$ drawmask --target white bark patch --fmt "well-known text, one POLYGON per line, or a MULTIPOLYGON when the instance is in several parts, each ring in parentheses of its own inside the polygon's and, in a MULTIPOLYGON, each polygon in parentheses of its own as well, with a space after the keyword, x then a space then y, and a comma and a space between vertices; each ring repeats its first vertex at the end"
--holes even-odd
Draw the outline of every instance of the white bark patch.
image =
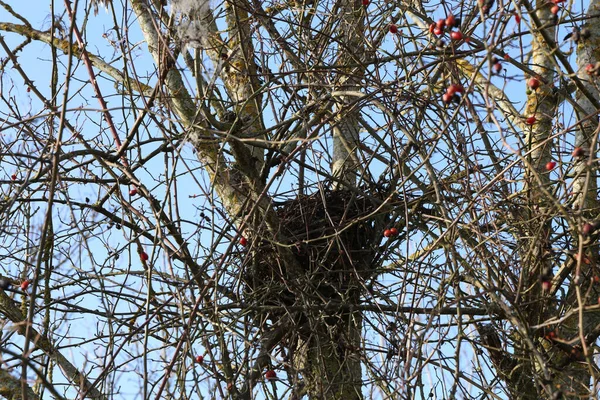
POLYGON ((203 41, 205 42, 208 38, 209 32, 207 18, 202 18, 210 14, 210 2, 202 0, 174 0, 172 4, 172 9, 174 13, 180 14, 189 20, 181 22, 177 29, 177 33, 180 39, 185 46, 191 48, 198 48, 202 46, 203 41))

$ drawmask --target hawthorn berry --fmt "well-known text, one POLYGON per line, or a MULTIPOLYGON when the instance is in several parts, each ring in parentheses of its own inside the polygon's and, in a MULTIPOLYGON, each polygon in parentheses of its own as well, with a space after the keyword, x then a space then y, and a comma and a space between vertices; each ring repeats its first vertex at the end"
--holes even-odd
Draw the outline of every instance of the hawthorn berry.
POLYGON ((572 153, 572 156, 576 158, 583 157, 585 154, 585 152, 583 148, 579 147, 575 147, 575 148, 572 153))
POLYGON ((592 63, 586 65, 585 70, 588 74, 592 74, 594 72, 594 68, 595 68, 594 64, 590 64, 592 63))
POLYGON ((11 177, 12 180, 16 180, 17 179, 17 175, 16 174, 12 174, 11 177))
POLYGON ((456 22, 456 19, 453 14, 449 14, 445 20, 445 25, 451 28, 455 26, 456 22))
POLYGON ((397 228, 393 227, 389 229, 391 236, 397 236, 399 232, 398 232, 397 228))
POLYGON ((276 373, 274 370, 268 370, 265 374, 265 378, 269 380, 273 380, 277 378, 276 373))
POLYGON ((32 281, 28 279, 28 280, 23 281, 20 286, 21 290, 26 291, 29 286, 31 282, 32 281))
POLYGON ((148 254, 145 252, 141 252, 139 255, 141 260, 143 261, 147 261, 149 258, 148 254))
POLYGON ((556 167, 557 163, 554 161, 549 161, 546 165, 545 167, 547 171, 551 171, 552 170, 556 167))
POLYGON ((553 5, 555 6, 552 6, 550 11, 551 11, 552 14, 557 15, 560 9, 558 5, 553 5))
POLYGON ((451 32, 450 36, 452 40, 456 40, 456 41, 464 39, 463 38, 463 34, 459 31, 455 31, 451 32))
POLYGON ((541 83, 537 78, 530 78, 528 81, 528 85, 531 89, 535 90, 540 87, 541 83))
POLYGON ((445 19, 439 19, 436 24, 436 27, 441 30, 445 28, 446 22, 445 24, 445 19))
POLYGON ((443 29, 438 28, 436 27, 433 31, 434 34, 438 36, 442 35, 443 33, 443 29))
POLYGON ((518 24, 520 24, 521 20, 521 16, 517 13, 514 14, 515 18, 515 22, 518 24))
POLYGON ((502 64, 500 62, 496 62, 493 66, 494 72, 499 74, 501 72, 502 68, 502 64))
POLYGON ((239 241, 240 245, 245 246, 246 246, 248 242, 246 238, 245 237, 241 237, 239 241))
POLYGON ((201 355, 197 355, 195 358, 196 363, 202 363, 203 361, 203 356, 201 355))
POLYGON ((135 187, 133 188, 129 191, 130 196, 134 196, 137 195, 138 192, 136 188, 135 187))
POLYGON ((384 237, 391 237, 392 235, 391 230, 389 229, 385 229, 383 233, 384 237))
POLYGON ((526 123, 529 125, 534 125, 537 121, 537 120, 535 116, 531 116, 526 119, 526 123))
POLYGON ((398 29, 396 25, 395 24, 391 24, 389 27, 389 32, 393 34, 397 34, 398 33, 398 29))
POLYGON ((370 1, 371 0, 362 0, 362 5, 366 7, 367 6, 369 5, 370 1))
POLYGON ((588 236, 593 233, 594 229, 595 230, 593 225, 589 223, 584 223, 582 227, 582 234, 586 236, 588 236))
POLYGON ((458 84, 452 84, 447 88, 446 92, 448 95, 453 96, 457 93, 464 93, 464 88, 462 85, 458 84))

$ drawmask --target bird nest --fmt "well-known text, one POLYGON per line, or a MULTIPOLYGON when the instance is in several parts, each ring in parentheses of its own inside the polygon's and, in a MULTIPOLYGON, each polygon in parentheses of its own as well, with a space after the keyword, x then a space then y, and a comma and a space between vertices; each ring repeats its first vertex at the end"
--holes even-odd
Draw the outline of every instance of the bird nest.
MULTIPOLYGON (((362 286, 361 281, 369 277, 373 272, 373 259, 378 250, 381 234, 377 227, 380 223, 376 214, 377 204, 371 199, 346 190, 323 191, 289 200, 279 204, 276 209, 281 225, 281 233, 289 240, 288 244, 304 273, 302 277, 295 277, 294 282, 299 283, 304 294, 313 295, 315 299, 329 300, 346 295, 362 286)), ((289 288, 291 280, 273 245, 265 242, 251 249, 246 259, 245 268, 246 294, 260 298, 261 304, 297 303, 292 293, 298 288, 289 288)))

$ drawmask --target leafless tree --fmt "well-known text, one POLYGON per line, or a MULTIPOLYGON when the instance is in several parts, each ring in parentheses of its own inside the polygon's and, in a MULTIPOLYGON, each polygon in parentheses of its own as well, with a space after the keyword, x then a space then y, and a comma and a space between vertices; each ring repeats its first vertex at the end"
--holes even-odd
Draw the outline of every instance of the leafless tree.
POLYGON ((0 230, 0 295, 1 335, 0 394, 6 398, 177 399, 220 398, 247 399, 595 399, 598 389, 597 340, 600 335, 600 218, 597 152, 600 68, 600 2, 457 0, 446 1, 320 0, 228 0, 222 4, 195 0, 119 0, 0 2, 0 230))

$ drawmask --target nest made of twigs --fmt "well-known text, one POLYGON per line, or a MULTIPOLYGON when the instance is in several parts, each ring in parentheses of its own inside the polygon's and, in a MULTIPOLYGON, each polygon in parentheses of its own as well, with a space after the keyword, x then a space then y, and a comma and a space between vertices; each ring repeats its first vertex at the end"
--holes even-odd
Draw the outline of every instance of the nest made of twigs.
MULTIPOLYGON (((372 264, 381 236, 375 229, 378 217, 374 213, 378 205, 370 198, 345 190, 327 190, 295 198, 279 204, 276 208, 281 224, 282 234, 289 239, 289 244, 305 274, 301 279, 304 292, 315 294, 315 298, 328 298, 342 296, 357 288, 372 272, 372 264)), ((246 293, 259 296, 262 304, 277 304, 293 302, 288 284, 289 280, 285 268, 271 244, 264 243, 253 248, 245 264, 246 293)))

